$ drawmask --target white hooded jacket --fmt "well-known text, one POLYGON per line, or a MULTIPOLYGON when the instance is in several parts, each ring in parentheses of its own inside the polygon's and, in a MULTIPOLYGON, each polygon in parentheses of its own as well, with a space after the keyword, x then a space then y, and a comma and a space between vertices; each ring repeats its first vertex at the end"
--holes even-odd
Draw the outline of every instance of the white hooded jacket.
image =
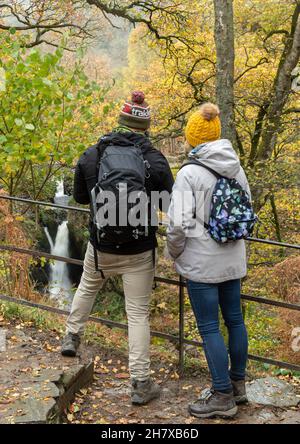
MULTIPOLYGON (((212 283, 219 283, 230 280, 243 278, 247 273, 246 251, 245 242, 241 240, 227 244, 219 244, 213 240, 203 225, 202 217, 207 224, 210 216, 210 209, 213 193, 217 180, 215 176, 205 168, 197 165, 187 165, 179 171, 175 183, 169 212, 168 243, 168 249, 171 256, 175 261, 176 269, 179 274, 188 279, 195 282, 212 283), (193 199, 185 199, 185 204, 183 208, 179 207, 178 197, 183 191, 187 191, 194 196, 193 199), (201 230, 191 231, 194 221, 195 209, 197 222, 201 225, 201 230), (175 216, 176 211, 181 213, 180 223, 175 222, 178 220, 175 216), (196 200, 195 196, 201 196, 196 200)), ((250 195, 249 185, 243 169, 230 141, 222 139, 196 147, 191 153, 189 158, 198 160, 203 164, 225 177, 230 178, 235 178, 250 195)))

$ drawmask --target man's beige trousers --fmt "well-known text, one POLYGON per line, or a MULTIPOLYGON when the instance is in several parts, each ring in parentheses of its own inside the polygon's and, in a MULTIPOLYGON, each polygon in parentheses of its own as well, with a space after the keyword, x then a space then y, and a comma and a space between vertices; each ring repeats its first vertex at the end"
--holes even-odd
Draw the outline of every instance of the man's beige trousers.
MULTIPOLYGON (((103 270, 106 279, 111 276, 116 275, 122 275, 125 297, 126 310, 128 321, 129 345, 129 365, 131 377, 142 381, 150 376, 150 354, 149 350, 150 344, 149 307, 150 298, 152 290, 155 271, 152 249, 144 253, 133 255, 118 255, 98 252, 99 267, 103 270)), ((95 271, 94 251, 92 246, 89 242, 84 261, 84 268, 80 284, 73 300, 71 311, 67 321, 67 332, 78 334, 82 334, 86 323, 93 307, 97 293, 100 291, 105 281, 101 276, 101 273, 95 271)))

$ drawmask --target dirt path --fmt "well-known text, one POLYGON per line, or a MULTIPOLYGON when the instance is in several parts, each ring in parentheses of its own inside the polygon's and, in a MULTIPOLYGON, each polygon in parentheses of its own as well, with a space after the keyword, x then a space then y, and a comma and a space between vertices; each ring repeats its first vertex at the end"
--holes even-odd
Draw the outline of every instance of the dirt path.
POLYGON ((129 386, 126 371, 126 361, 118 356, 107 359, 106 355, 98 356, 100 359, 96 364, 95 380, 90 389, 80 394, 73 405, 75 412, 70 419, 75 422, 93 423, 130 424, 138 423, 145 424, 200 424, 204 423, 219 424, 227 423, 236 424, 275 424, 280 423, 285 424, 289 423, 293 424, 300 423, 300 409, 287 410, 250 404, 240 407, 238 414, 232 421, 218 419, 207 421, 203 421, 190 417, 187 411, 188 404, 196 399, 202 389, 209 386, 207 375, 203 374, 199 376, 179 379, 174 378, 174 372, 173 368, 165 369, 164 367, 156 368, 153 377, 161 384, 162 390, 161 398, 144 407, 133 407, 129 401, 129 386))
MULTIPOLYGON (((300 423, 300 408, 286 410, 272 407, 265 407, 253 404, 240 407, 237 415, 233 421, 217 419, 208 421, 201 421, 189 416, 187 409, 187 405, 196 399, 202 389, 209 386, 209 380, 205 369, 199 371, 199 375, 186 377, 181 379, 176 372, 176 368, 169 364, 156 362, 153 366, 153 377, 161 384, 162 390, 161 398, 144 407, 134 407, 130 404, 129 395, 129 378, 126 356, 116 351, 109 352, 96 346, 86 346, 82 344, 79 360, 84 361, 92 357, 95 362, 94 382, 87 388, 81 389, 73 403, 66 412, 68 421, 73 423, 144 424, 199 424, 208 422, 214 424, 230 423, 237 424, 289 423, 293 424, 300 423)), ((55 333, 39 331, 33 327, 29 328, 11 324, 3 328, 8 329, 8 337, 7 344, 8 348, 15 347, 19 340, 26 353, 20 354, 18 358, 3 360, 0 353, 0 374, 6 375, 6 382, 2 379, 1 383, 2 393, 6 393, 5 389, 11 387, 14 377, 16 385, 18 376, 35 370, 42 358, 44 368, 55 369, 60 366, 72 367, 77 364, 78 359, 66 358, 62 359, 60 355, 60 339, 55 333), (29 354, 36 366, 31 366, 28 358, 29 354)), ((9 394, 0 398, 0 413, 13 399, 13 395, 10 400, 9 394)))

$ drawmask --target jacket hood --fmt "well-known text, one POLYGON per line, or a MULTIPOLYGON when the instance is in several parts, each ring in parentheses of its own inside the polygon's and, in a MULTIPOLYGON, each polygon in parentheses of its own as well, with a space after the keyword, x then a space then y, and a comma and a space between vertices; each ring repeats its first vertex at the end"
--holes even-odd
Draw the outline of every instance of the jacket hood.
POLYGON ((99 142, 101 148, 111 144, 112 145, 120 146, 125 147, 131 146, 135 144, 140 146, 143 152, 144 152, 152 148, 151 140, 147 136, 140 133, 130 132, 113 132, 101 137, 99 142))
POLYGON ((234 150, 230 141, 226 139, 221 139, 216 141, 200 145, 191 151, 189 155, 189 158, 198 160, 200 162, 204 165, 212 169, 222 176, 229 178, 234 178, 239 172, 241 167, 239 159, 235 151, 234 150))

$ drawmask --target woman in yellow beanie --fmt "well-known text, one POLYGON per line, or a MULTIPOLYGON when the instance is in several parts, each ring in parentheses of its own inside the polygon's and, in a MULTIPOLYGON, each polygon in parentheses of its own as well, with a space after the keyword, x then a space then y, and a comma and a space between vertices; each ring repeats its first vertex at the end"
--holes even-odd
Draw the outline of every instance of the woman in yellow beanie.
POLYGON ((219 107, 211 103, 205 103, 189 118, 185 133, 187 142, 191 149, 189 156, 191 162, 179 171, 175 183, 169 213, 170 223, 168 229, 168 248, 170 256, 174 259, 178 273, 186 278, 188 291, 200 334, 203 340, 205 353, 212 378, 212 389, 204 392, 197 402, 189 406, 190 414, 200 418, 209 418, 215 416, 233 417, 237 412, 237 404, 247 401, 245 386, 245 377, 248 349, 248 337, 241 310, 241 279, 247 274, 246 253, 244 240, 221 244, 216 242, 210 235, 207 228, 210 217, 211 203, 217 181, 220 176, 230 179, 235 178, 243 189, 250 195, 248 181, 230 141, 221 138, 221 127, 219 107), (230 369, 227 349, 219 327, 219 308, 220 306, 229 334, 230 369), (193 199, 183 198, 178 196, 184 192, 189 192, 193 199), (202 229, 195 231, 195 221, 202 229), (196 199, 197 193, 201 193, 200 200, 196 199), (183 208, 180 207, 180 200, 184 202, 183 208), (176 218, 179 214, 181 218, 179 223, 176 218))

